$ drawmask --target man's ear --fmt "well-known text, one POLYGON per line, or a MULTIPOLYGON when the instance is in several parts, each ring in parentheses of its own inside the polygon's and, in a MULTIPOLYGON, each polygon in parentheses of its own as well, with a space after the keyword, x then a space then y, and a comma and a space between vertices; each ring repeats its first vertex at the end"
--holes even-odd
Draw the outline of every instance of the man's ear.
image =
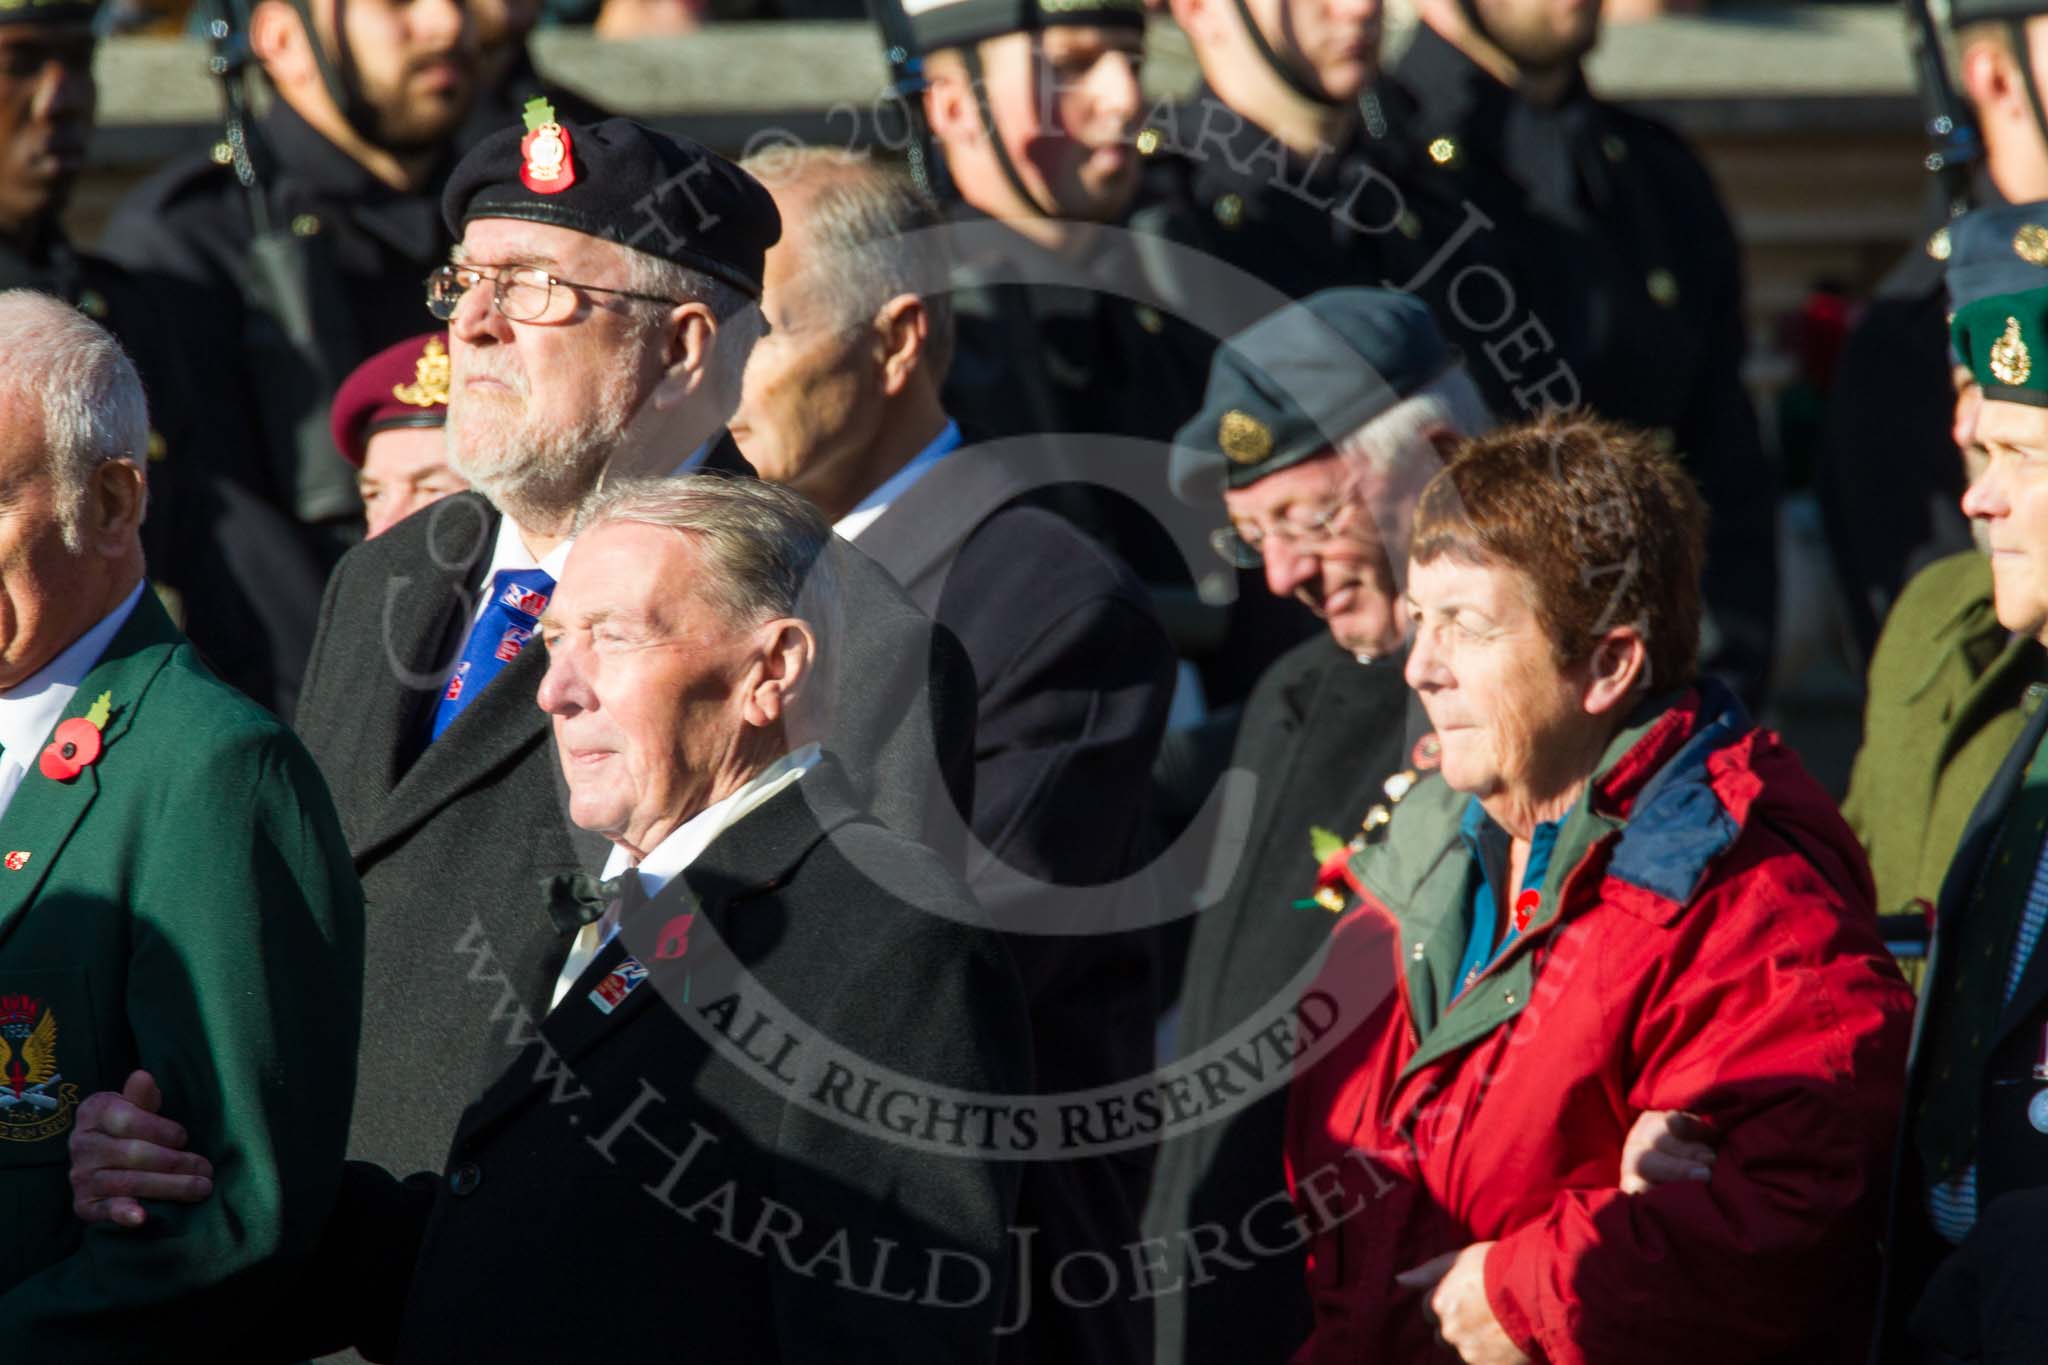
POLYGON ((283 0, 260 0, 250 12, 248 37, 251 54, 259 61, 275 85, 296 87, 319 77, 310 45, 313 40, 297 10, 283 0))
POLYGON ((87 551, 111 560, 133 552, 147 508, 147 480, 141 465, 130 459, 108 460, 94 468, 87 484, 80 534, 87 551))
POLYGON ((2015 64, 2020 58, 2005 42, 1985 40, 1971 43, 1961 54, 1959 68, 1963 92, 1972 105, 1986 114, 2009 115, 2014 100, 2024 103, 2025 98, 2019 71, 2015 64))
POLYGON ((979 139, 982 131, 978 108, 965 66, 951 51, 933 54, 926 64, 928 83, 924 93, 925 115, 934 137, 942 143, 954 145, 967 144, 979 139))
POLYGON ((898 397, 916 376, 925 359, 929 330, 929 316, 920 295, 902 294, 889 299, 877 313, 874 322, 878 358, 882 371, 884 395, 898 397))
POLYGON ((817 643, 809 624, 797 618, 779 618, 760 627, 755 634, 760 646, 741 692, 742 717, 750 727, 769 730, 783 723, 809 679, 815 663, 817 643))
POLYGON ((1588 715, 1614 714, 1632 703, 1639 690, 1649 684, 1649 661, 1645 637, 1635 625, 1611 628, 1597 641, 1587 662, 1582 704, 1588 715))
POLYGON ((705 381, 712 351, 718 337, 719 325, 708 305, 693 301, 677 305, 666 318, 662 361, 663 371, 647 401, 650 408, 659 411, 672 409, 697 391, 705 381))

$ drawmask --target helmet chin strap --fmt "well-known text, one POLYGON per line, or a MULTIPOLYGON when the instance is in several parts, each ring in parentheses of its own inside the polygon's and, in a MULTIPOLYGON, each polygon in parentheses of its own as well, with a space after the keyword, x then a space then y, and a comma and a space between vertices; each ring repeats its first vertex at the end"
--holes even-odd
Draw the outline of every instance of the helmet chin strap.
MULTIPOLYGON (((363 98, 355 82, 338 66, 321 37, 313 16, 310 0, 287 0, 291 7, 300 17, 323 86, 335 107, 351 130, 364 141, 379 146, 374 111, 363 98)), ((335 15, 337 35, 341 25, 341 7, 349 0, 337 0, 335 15)))
POLYGON ((1268 41, 1249 8, 1248 0, 1235 0, 1235 4, 1244 28, 1251 40, 1255 50, 1269 70, 1297 95, 1313 103, 1332 108, 1344 102, 1331 99, 1325 92, 1311 83, 1293 64, 1283 60, 1268 41))
MULTIPOLYGON (((1002 173, 1014 193, 1032 215, 1048 220, 1054 216, 1028 189, 1006 147, 989 101, 979 42, 961 48, 964 64, 974 98, 980 124, 1002 173)), ((1033 98, 1037 97, 1036 81, 1039 58, 1038 40, 1035 33, 1032 38, 1032 54, 1033 98)))

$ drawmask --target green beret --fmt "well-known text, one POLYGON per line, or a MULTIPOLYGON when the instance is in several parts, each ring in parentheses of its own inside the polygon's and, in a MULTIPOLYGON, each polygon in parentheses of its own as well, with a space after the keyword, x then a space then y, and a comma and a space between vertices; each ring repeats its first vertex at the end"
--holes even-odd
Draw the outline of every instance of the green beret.
POLYGON ((1202 407, 1176 434, 1173 483, 1182 500, 1199 501, 1220 466, 1225 486, 1235 490, 1333 449, 1336 443, 1437 379, 1459 362, 1439 331, 1428 307, 1414 296, 1384 289, 1329 289, 1282 309, 1225 341, 1214 356, 1202 407))
POLYGON ((1988 400, 2018 402, 2048 407, 2048 287, 1984 298, 1957 311, 1950 328, 1955 352, 1967 364, 1988 400))

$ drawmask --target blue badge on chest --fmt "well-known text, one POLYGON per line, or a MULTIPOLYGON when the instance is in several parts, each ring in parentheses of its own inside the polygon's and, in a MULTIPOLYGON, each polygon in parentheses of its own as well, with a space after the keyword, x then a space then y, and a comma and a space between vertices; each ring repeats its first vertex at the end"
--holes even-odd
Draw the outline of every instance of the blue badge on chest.
POLYGON ((647 978, 648 970, 634 958, 627 957, 602 981, 589 994, 589 999, 603 1013, 608 1015, 638 986, 647 978))

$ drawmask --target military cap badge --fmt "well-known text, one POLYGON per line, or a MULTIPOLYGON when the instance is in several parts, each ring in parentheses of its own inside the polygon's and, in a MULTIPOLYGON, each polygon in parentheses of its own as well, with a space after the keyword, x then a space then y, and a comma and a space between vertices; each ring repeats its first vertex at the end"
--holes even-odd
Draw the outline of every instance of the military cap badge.
POLYGON ((1223 454, 1233 462, 1242 465, 1254 465, 1265 459, 1273 450, 1273 434, 1265 422, 1239 409, 1231 409, 1221 416, 1218 429, 1218 443, 1223 454))
POLYGON ((1996 379, 2003 384, 2014 387, 2023 386, 2031 373, 2031 356, 2021 332, 2019 319, 2009 316, 2006 320, 2004 332, 1991 346, 1989 354, 1989 366, 1996 379))
POLYGON ((428 338, 415 364, 415 379, 413 383, 394 385, 391 391, 393 397, 402 403, 422 408, 448 405, 450 398, 451 363, 445 347, 437 334, 428 338))
POLYGON ((2048 227, 2031 223, 2021 227, 2014 236, 2012 246, 2015 255, 2029 264, 2037 266, 2048 266, 2048 227))
POLYGON ((568 189, 575 183, 576 175, 570 133, 557 120, 551 103, 543 97, 527 101, 522 115, 527 131, 520 144, 523 161, 520 172, 521 181, 528 190, 540 194, 554 194, 568 189))

